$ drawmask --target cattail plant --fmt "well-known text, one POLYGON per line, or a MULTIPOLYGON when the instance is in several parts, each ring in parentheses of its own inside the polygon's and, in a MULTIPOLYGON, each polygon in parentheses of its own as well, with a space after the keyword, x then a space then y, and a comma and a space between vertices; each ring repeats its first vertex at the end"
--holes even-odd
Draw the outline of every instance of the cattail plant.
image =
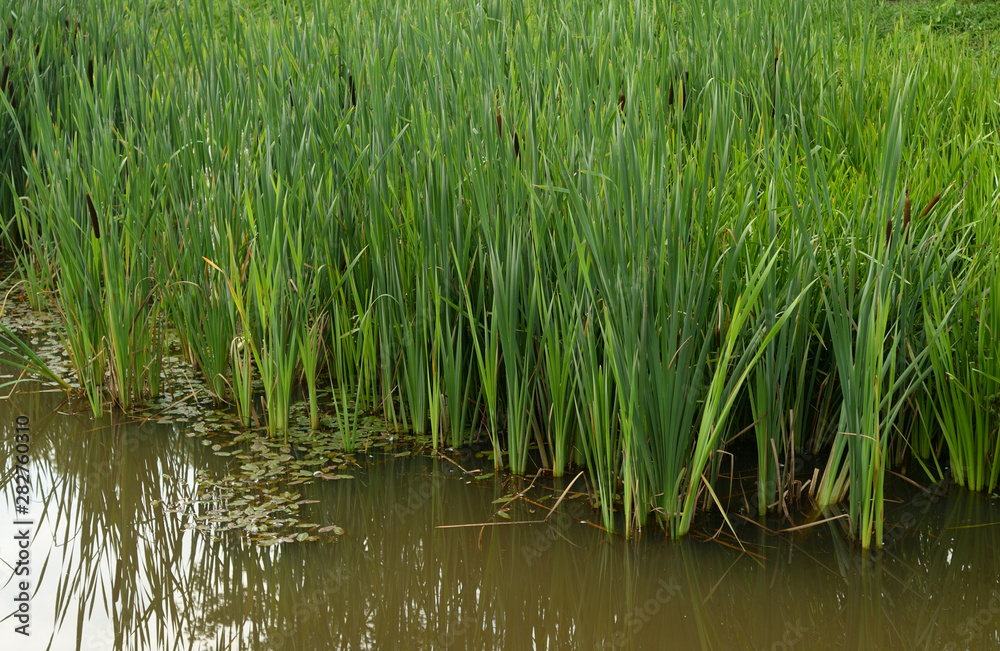
MULTIPOLYGON (((262 21, 235 3, 187 3, 174 12, 126 7, 123 0, 71 0, 69 12, 43 0, 0 0, 8 26, 0 61, 0 221, 32 304, 56 310, 75 385, 94 411, 135 408, 158 393, 165 342, 177 336, 185 365, 219 406, 232 405, 244 424, 280 436, 299 426, 290 416, 299 394, 309 407, 302 429, 332 428, 348 450, 361 444, 360 424, 371 414, 440 448, 488 438, 493 465, 517 473, 585 471, 605 527, 632 535, 654 523, 672 537, 692 531, 702 510, 719 508, 718 466, 745 438, 756 472, 757 514, 788 503, 797 455, 819 456, 821 471, 810 489, 820 508, 846 502, 858 544, 879 545, 887 475, 912 452, 929 481, 939 478, 945 453, 958 480, 977 490, 994 490, 1000 465, 996 431, 997 323, 995 175, 982 172, 997 166, 999 110, 984 91, 994 82, 975 56, 929 33, 912 59, 905 30, 879 35, 867 14, 789 0, 682 0, 669 8, 635 3, 489 3, 473 10, 461 0, 441 0, 440 6, 359 0, 278 7, 262 21)), ((0 343, 22 367, 45 373, 31 352, 5 336, 0 343)))

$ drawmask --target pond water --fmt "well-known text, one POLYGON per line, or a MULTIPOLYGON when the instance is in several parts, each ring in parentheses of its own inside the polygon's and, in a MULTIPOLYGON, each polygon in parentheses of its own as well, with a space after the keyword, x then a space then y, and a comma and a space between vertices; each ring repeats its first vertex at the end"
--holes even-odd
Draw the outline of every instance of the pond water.
MULTIPOLYGON (((734 522, 746 552, 729 536, 701 537, 670 543, 653 527, 639 541, 610 537, 587 521, 593 514, 583 500, 566 499, 544 520, 566 482, 534 491, 538 505, 519 500, 507 507, 511 521, 546 520, 542 523, 446 528, 440 526, 507 520, 493 517, 505 497, 527 480, 494 477, 477 480, 447 460, 424 456, 360 455, 354 479, 301 484, 302 514, 314 523, 340 526, 345 533, 327 541, 258 546, 234 535, 217 540, 188 526, 191 518, 162 506, 194 491, 200 469, 224 474, 227 461, 183 433, 183 425, 136 424, 69 413, 60 393, 20 393, 0 402, 0 426, 4 432, 3 498, 0 502, 1 649, 16 649, 612 649, 1000 649, 1000 579, 997 501, 956 489, 912 493, 889 507, 886 549, 865 555, 846 541, 837 521, 789 534, 771 535, 755 524, 734 522), (14 434, 18 415, 29 415, 31 436, 30 638, 17 633, 16 607, 19 516, 15 511, 14 434)), ((477 461, 455 456, 456 463, 469 470, 477 461)))

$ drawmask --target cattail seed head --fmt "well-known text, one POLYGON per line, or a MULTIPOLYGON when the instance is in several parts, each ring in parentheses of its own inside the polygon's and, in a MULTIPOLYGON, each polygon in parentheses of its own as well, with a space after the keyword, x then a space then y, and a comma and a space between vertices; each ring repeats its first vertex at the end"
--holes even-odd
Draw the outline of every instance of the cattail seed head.
POLYGON ((911 218, 911 206, 912 202, 907 189, 904 203, 903 218, 903 231, 905 232, 910 222, 911 218))
POLYGON ((497 112, 496 117, 496 121, 498 133, 498 137, 502 137, 502 119, 501 114, 497 112))
POLYGON ((514 152, 520 162, 520 148, 518 135, 515 131, 513 141, 514 152))
POLYGON ((941 198, 941 192, 934 196, 921 213, 920 217, 922 220, 924 216, 925 217, 941 198))
POLYGON ((93 231, 96 238, 100 240, 100 229, 97 214, 89 193, 84 195, 85 197, 89 215, 93 231))
MULTIPOLYGON (((678 76, 677 80, 678 86, 678 93, 681 94, 682 108, 686 106, 687 96, 686 88, 688 77, 688 73, 686 70, 682 75, 678 76)), ((669 83, 667 101, 668 105, 673 105, 675 99, 674 80, 672 79, 669 83)))

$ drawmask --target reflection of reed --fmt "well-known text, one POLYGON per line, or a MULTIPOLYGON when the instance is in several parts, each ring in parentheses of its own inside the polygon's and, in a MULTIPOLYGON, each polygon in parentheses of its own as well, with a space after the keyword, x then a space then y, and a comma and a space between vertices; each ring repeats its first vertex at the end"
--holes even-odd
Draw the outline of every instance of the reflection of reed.
POLYGON ((926 602, 935 604, 941 621, 948 622, 941 640, 952 649, 1000 649, 1000 573, 996 551, 1000 546, 1000 512, 994 502, 954 485, 942 505, 943 523, 937 539, 925 538, 921 553, 926 555, 932 576, 931 584, 924 593, 926 602))
MULTIPOLYGON (((283 598, 254 601, 249 618, 275 634, 247 641, 248 648, 293 649, 421 648, 425 649, 569 648, 601 644, 609 648, 654 648, 665 624, 682 627, 688 614, 683 587, 647 566, 668 560, 667 547, 607 539, 601 533, 560 515, 547 524, 440 530, 435 525, 475 521, 492 512, 491 502, 501 491, 478 482, 466 489, 452 467, 420 459, 377 464, 355 484, 341 483, 322 489, 322 521, 337 519, 349 533, 336 546, 281 547, 280 562, 265 571, 278 584, 304 594, 293 608, 283 598), (533 549, 543 557, 526 572, 525 553, 533 549), (539 545, 549 527, 557 531, 554 542, 539 545)), ((511 513, 514 520, 537 519, 520 503, 511 513)))
POLYGON ((176 432, 168 436, 162 427, 138 428, 103 419, 95 423, 90 417, 67 416, 56 411, 59 399, 51 394, 21 393, 10 402, 0 403, 0 422, 5 428, 13 424, 16 413, 33 413, 32 475, 42 500, 37 519, 39 535, 33 544, 35 568, 47 568, 39 577, 39 592, 54 597, 54 621, 37 620, 40 629, 54 629, 54 641, 79 634, 93 618, 111 620, 113 634, 78 639, 77 647, 100 649, 139 649, 180 647, 179 631, 194 632, 200 612, 186 609, 185 599, 196 594, 182 569, 183 559, 200 557, 181 533, 179 519, 165 516, 152 505, 161 498, 168 477, 185 478, 192 463, 192 445, 178 447, 176 432), (46 547, 48 532, 52 534, 51 546, 46 547))

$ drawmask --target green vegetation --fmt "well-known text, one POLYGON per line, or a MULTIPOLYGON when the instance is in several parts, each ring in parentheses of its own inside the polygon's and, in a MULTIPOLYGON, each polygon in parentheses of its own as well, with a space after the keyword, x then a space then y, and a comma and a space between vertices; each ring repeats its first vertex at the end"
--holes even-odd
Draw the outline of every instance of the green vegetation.
MULTIPOLYGON (((2 55, 4 97, 1 208, 28 296, 62 314, 63 337, 79 386, 96 414, 111 406, 127 410, 158 393, 166 330, 176 329, 188 359, 219 402, 266 419, 271 435, 285 435, 296 389, 303 386, 313 428, 318 425, 317 382, 331 381, 339 430, 348 449, 360 414, 381 411, 394 425, 455 447, 488 436, 496 465, 523 474, 536 461, 556 475, 585 466, 608 530, 622 511, 628 536, 655 519, 672 537, 687 533, 698 505, 711 504, 722 454, 742 438, 756 440, 759 514, 781 505, 793 488, 796 453, 825 454, 829 460, 807 490, 821 507, 849 499, 853 530, 863 547, 881 544, 884 473, 915 458, 933 481, 949 466, 956 480, 974 490, 994 490, 1000 468, 1000 377, 997 186, 999 109, 992 33, 912 28, 915 14, 838 1, 750 0, 643 2, 440 0, 436 2, 349 0, 273 8, 265 18, 233 4, 189 3, 176 8, 133 7, 122 0, 0 0, 8 30, 2 55)), ((38 369, 38 360, 8 341, 23 365, 38 369)))

